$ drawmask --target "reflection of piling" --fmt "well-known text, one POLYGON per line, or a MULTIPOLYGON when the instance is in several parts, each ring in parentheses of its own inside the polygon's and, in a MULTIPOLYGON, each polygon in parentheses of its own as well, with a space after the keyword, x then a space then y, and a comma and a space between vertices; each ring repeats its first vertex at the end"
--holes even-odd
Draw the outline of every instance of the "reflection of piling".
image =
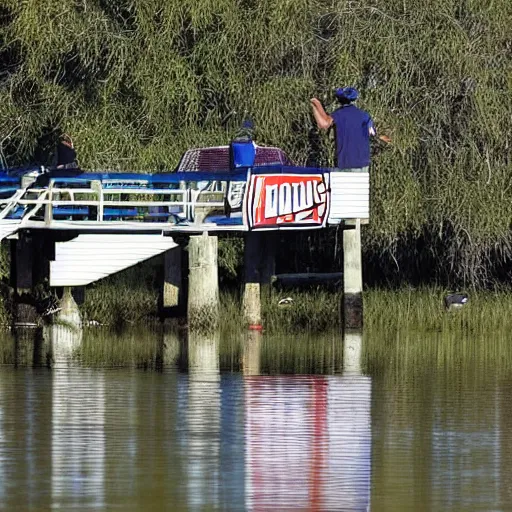
POLYGON ((45 335, 45 328, 41 328, 36 330, 34 341, 34 356, 33 365, 36 367, 49 367, 51 362, 51 343, 48 335, 45 335))
POLYGON ((53 325, 45 326, 43 333, 45 339, 47 340, 49 353, 49 365, 56 366, 62 365, 66 366, 72 363, 77 351, 81 345, 83 334, 82 330, 69 327, 68 325, 53 325))
POLYGON ((14 328, 15 363, 16 366, 25 366, 30 367, 34 365, 35 353, 37 344, 36 339, 39 329, 26 328, 22 327, 14 328))
POLYGON ((52 325, 45 329, 51 341, 54 369, 51 381, 51 424, 49 449, 51 456, 51 471, 49 475, 45 475, 49 482, 52 504, 59 504, 62 509, 69 510, 76 507, 78 503, 92 504, 99 509, 105 508, 104 498, 105 474, 105 439, 106 435, 105 406, 105 382, 103 373, 89 368, 77 369, 81 363, 76 356, 82 341, 82 331, 59 325, 52 325))
POLYGON ((45 336, 43 328, 39 327, 36 329, 19 327, 13 330, 14 338, 14 361, 16 366, 34 367, 47 366, 50 355, 50 343, 47 335, 45 336))
POLYGON ((344 266, 343 272, 344 280, 343 313, 343 324, 346 329, 361 329, 363 322, 362 272, 361 237, 360 220, 357 219, 354 227, 348 226, 343 230, 344 266))
POLYGON ((189 463, 187 483, 189 498, 197 505, 194 500, 201 496, 208 496, 208 501, 215 508, 218 503, 220 464, 221 401, 220 396, 219 351, 219 335, 217 331, 208 335, 190 330, 188 338, 188 373, 189 377, 188 390, 187 419, 187 450, 189 463))
POLYGON ((192 379, 198 377, 200 381, 217 381, 220 379, 219 374, 219 334, 217 331, 205 334, 199 331, 190 330, 188 334, 188 366, 189 374, 192 379))
POLYGON ((344 350, 343 375, 339 378, 331 378, 329 385, 329 404, 330 444, 329 463, 325 481, 337 481, 337 495, 327 496, 322 503, 327 510, 370 510, 371 498, 372 446, 371 416, 372 390, 371 379, 363 375, 361 370, 362 344, 362 333, 355 331, 345 331, 343 336, 344 350))
POLYGON ((244 375, 260 375, 261 369, 261 355, 262 333, 257 331, 249 331, 245 333, 245 337, 243 342, 242 365, 242 370, 244 375))
POLYGON ((199 236, 191 236, 188 247, 189 259, 188 302, 188 320, 190 327, 213 328, 217 325, 219 313, 219 293, 217 260, 218 240, 217 236, 209 236, 206 232, 199 236))
POLYGON ((344 346, 344 351, 343 364, 344 374, 361 375, 362 341, 362 333, 357 331, 345 331, 343 340, 344 346))
POLYGON ((167 331, 163 333, 162 348, 162 356, 161 354, 162 365, 165 367, 178 365, 180 356, 181 348, 181 343, 178 332, 174 331, 167 331))

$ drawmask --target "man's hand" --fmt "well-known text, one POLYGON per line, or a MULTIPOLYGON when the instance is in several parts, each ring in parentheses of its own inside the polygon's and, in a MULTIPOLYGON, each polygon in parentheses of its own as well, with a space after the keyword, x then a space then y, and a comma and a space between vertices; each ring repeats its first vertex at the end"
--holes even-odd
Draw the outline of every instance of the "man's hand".
POLYGON ((388 144, 389 144, 393 141, 387 136, 385 135, 381 135, 377 137, 380 139, 378 140, 380 140, 388 144))

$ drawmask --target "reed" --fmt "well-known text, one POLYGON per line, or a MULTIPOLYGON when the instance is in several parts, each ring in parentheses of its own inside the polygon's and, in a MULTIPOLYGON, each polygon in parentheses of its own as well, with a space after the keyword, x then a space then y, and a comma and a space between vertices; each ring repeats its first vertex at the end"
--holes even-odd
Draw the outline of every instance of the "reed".
POLYGON ((162 329, 152 329, 145 326, 138 326, 119 330, 106 328, 88 329, 78 350, 75 358, 76 364, 82 364, 86 366, 117 367, 127 367, 147 369, 158 369, 162 367, 162 362, 164 343, 162 329))
POLYGON ((84 322, 94 321, 105 325, 117 326, 153 322, 158 319, 159 311, 160 291, 162 280, 162 264, 160 256, 151 260, 127 269, 121 273, 110 276, 88 287, 86 293, 86 299, 81 308, 84 322))
POLYGON ((264 327, 270 332, 280 332, 284 333, 295 332, 325 332, 340 327, 340 294, 327 291, 319 287, 308 291, 296 290, 276 291, 262 303, 262 307, 264 327), (291 304, 279 305, 280 300, 288 297, 292 299, 291 304))
POLYGON ((476 388, 482 384, 481 380, 491 377, 496 379, 507 378, 512 368, 512 348, 509 342, 509 329, 492 329, 477 331, 472 331, 451 325, 449 329, 438 331, 426 330, 420 325, 413 329, 407 327, 383 329, 369 329, 365 331, 363 343, 364 349, 363 367, 365 372, 375 376, 385 373, 386 381, 394 383, 426 378, 431 379, 432 372, 437 374, 436 382, 452 381, 467 389, 476 388), (452 377, 457 374, 463 382, 452 377))
POLYGON ((431 331, 440 332, 457 330, 472 333, 484 333, 488 331, 497 331, 502 332, 512 327, 512 293, 510 289, 504 289, 492 291, 477 291, 470 293, 469 301, 462 309, 448 312, 444 308, 443 298, 448 293, 446 289, 436 288, 425 288, 416 290, 409 289, 393 290, 371 289, 365 292, 365 328, 374 329, 388 329, 397 330, 401 328, 415 328, 419 326, 423 331, 431 331))

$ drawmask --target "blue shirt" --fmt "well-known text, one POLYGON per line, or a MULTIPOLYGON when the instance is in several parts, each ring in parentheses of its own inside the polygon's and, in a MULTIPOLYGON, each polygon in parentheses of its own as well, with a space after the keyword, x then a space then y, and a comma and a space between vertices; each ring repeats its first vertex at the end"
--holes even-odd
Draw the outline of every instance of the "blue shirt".
POLYGON ((336 136, 336 147, 337 167, 341 169, 358 168, 369 166, 370 162, 370 136, 375 134, 375 130, 372 119, 368 113, 352 104, 349 104, 334 111, 331 115, 334 121, 336 136))

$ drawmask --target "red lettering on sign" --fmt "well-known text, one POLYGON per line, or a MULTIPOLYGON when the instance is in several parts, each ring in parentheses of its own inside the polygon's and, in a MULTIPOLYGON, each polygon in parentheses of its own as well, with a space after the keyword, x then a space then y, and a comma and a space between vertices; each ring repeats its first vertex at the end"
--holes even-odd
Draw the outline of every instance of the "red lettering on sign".
POLYGON ((253 228, 264 227, 278 227, 307 226, 316 225, 320 227, 324 225, 328 214, 330 196, 329 195, 328 175, 320 174, 300 175, 274 174, 252 176, 250 181, 248 209, 249 226, 253 228))

